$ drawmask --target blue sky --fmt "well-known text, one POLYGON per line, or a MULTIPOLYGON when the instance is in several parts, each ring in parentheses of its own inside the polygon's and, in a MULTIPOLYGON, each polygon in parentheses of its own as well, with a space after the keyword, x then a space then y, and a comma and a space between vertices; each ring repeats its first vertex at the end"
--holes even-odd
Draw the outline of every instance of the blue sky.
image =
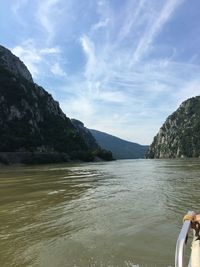
POLYGON ((31 72, 35 82, 41 85, 60 102, 61 107, 68 117, 78 119, 84 122, 85 126, 112 134, 125 139, 143 144, 150 144, 164 121, 179 106, 183 100, 200 94, 200 1, 195 0, 67 0, 1 0, 0 17, 0 43, 10 49, 25 63, 31 72))

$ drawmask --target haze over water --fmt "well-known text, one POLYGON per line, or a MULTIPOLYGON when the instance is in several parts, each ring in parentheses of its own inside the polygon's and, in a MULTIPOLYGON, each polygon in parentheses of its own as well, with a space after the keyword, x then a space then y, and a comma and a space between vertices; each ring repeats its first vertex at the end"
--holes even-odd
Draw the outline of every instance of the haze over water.
POLYGON ((100 163, 91 163, 67 165, 68 164, 24 167, 1 167, 0 172, 0 267, 21 266, 58 267, 68 266, 72 267, 107 266, 131 266, 139 264, 141 266, 173 266, 176 240, 182 225, 182 216, 189 210, 200 210, 199 197, 200 189, 199 185, 200 159, 186 160, 128 160, 100 163))

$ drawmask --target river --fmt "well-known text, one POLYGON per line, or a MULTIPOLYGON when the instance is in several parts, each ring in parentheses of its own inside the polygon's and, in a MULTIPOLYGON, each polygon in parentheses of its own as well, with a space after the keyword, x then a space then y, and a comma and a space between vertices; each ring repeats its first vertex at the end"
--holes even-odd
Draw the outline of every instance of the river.
POLYGON ((189 210, 200 210, 199 196, 200 192, 200 159, 187 160, 181 159, 179 160, 124 160, 111 162, 66 164, 18 167, 14 166, 8 167, 0 167, 0 267, 18 266, 41 267, 118 267, 128 266, 161 267, 174 266, 174 257, 176 240, 182 224, 182 217, 189 210))

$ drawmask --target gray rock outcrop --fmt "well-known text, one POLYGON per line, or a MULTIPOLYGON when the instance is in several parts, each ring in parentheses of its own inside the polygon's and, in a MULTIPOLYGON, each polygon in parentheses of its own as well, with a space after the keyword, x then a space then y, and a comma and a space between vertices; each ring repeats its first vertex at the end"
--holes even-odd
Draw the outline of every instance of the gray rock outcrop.
POLYGON ((28 69, 22 61, 17 57, 12 54, 11 51, 4 47, 0 45, 0 65, 9 71, 14 74, 18 77, 22 76, 23 77, 29 81, 33 82, 32 76, 28 69))
POLYGON ((172 158, 195 157, 200 157, 200 95, 189 99, 183 102, 177 110, 171 115, 167 119, 160 129, 158 133, 155 137, 146 155, 146 158, 172 158))

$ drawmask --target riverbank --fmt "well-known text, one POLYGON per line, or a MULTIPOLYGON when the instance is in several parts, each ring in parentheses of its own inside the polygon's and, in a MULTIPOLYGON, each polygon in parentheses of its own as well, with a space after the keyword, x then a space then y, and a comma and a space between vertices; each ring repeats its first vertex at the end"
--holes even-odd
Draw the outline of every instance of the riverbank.
POLYGON ((72 157, 74 156, 70 156, 66 153, 50 152, 49 153, 43 152, 0 152, 0 164, 3 165, 19 165, 36 164, 40 164, 59 163, 63 163, 94 162, 104 161, 105 160, 97 156, 91 156, 91 153, 89 156, 86 154, 80 153, 79 158, 72 157))

